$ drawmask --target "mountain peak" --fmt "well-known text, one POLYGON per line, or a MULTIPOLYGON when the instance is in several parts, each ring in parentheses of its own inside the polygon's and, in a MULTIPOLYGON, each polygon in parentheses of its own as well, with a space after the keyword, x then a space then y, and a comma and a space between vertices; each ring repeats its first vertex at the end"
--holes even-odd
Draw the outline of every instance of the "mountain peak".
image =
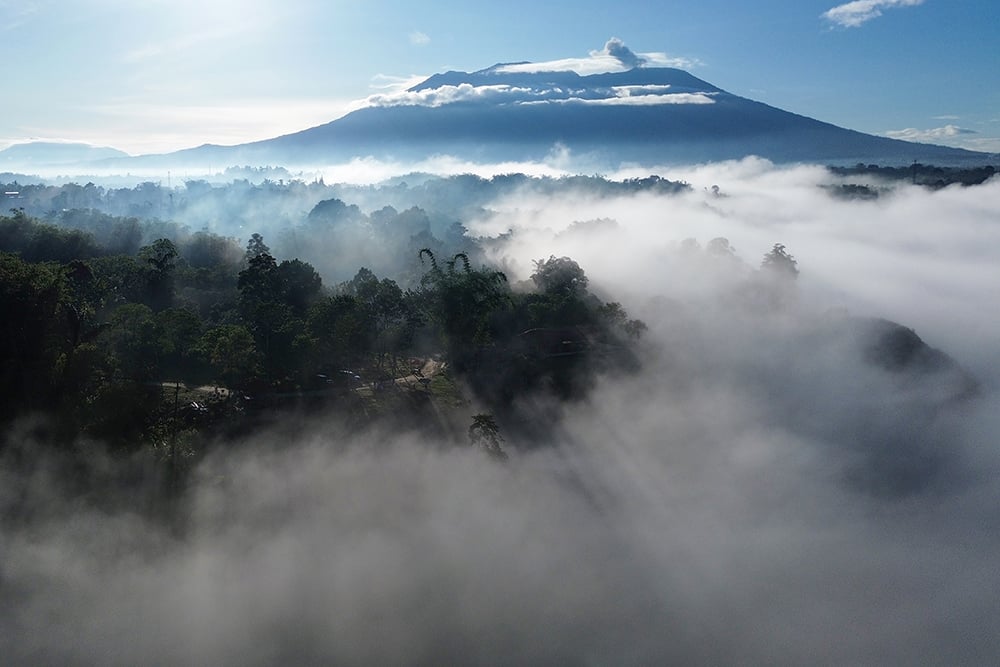
POLYGON ((660 103, 712 103, 708 98, 681 98, 677 94, 713 95, 725 92, 677 67, 692 65, 689 61, 669 57, 663 53, 635 53, 617 37, 611 37, 602 49, 592 51, 585 57, 536 62, 527 61, 503 62, 473 72, 453 71, 436 74, 400 94, 371 96, 366 106, 434 106, 468 99, 481 99, 482 95, 492 96, 502 91, 516 94, 518 103, 535 103, 552 100, 603 99, 605 104, 660 103), (640 101, 633 99, 637 94, 645 98, 640 101), (657 100, 650 95, 665 96, 657 100))
POLYGON ((674 104, 713 104, 725 91, 682 70, 668 67, 642 67, 584 74, 571 69, 536 69, 537 62, 528 67, 521 64, 500 64, 473 72, 451 71, 434 75, 401 93, 377 95, 368 98, 366 107, 422 106, 435 108, 456 103, 489 103, 509 105, 568 104, 593 104, 615 106, 674 104))

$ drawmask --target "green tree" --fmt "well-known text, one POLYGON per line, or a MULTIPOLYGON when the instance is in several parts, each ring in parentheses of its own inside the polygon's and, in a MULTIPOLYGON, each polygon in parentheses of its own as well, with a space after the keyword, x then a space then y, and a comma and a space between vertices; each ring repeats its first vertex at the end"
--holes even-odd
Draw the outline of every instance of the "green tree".
POLYGON ((174 292, 174 272, 178 254, 177 249, 173 242, 165 238, 160 238, 149 245, 141 247, 138 254, 140 263, 147 267, 147 302, 154 311, 159 311, 172 306, 174 292))
POLYGON ((189 266, 198 269, 212 269, 218 266, 235 266, 239 263, 240 251, 234 240, 203 231, 194 234, 182 248, 181 253, 189 266))
POLYGON ((165 379, 192 378, 198 374, 198 364, 193 353, 202 332, 202 322, 196 313, 186 308, 170 308, 155 315, 155 325, 159 335, 159 345, 160 367, 165 379))
POLYGON ((321 278, 312 265, 298 259, 282 261, 277 267, 277 278, 284 301, 299 316, 304 316, 310 304, 316 300, 322 291, 322 282, 321 278))
POLYGON ((25 409, 46 407, 53 397, 53 383, 57 360, 67 350, 69 337, 61 310, 63 297, 64 279, 59 269, 51 265, 30 264, 9 253, 0 253, 0 330, 0 415, 11 416, 25 409))
POLYGON ((796 280, 799 273, 796 260, 787 251, 783 244, 776 243, 769 252, 764 255, 759 272, 761 280, 755 281, 758 298, 765 309, 778 310, 785 308, 796 300, 796 280))
POLYGON ((139 264, 134 258, 122 255, 97 258, 87 262, 93 274, 97 289, 100 294, 100 306, 106 306, 120 305, 124 303, 145 301, 147 296, 147 268, 139 264))
POLYGON ((262 236, 258 233, 253 233, 248 241, 244 257, 245 262, 248 263, 254 258, 264 254, 270 255, 270 248, 265 244, 262 236))
POLYGON ((247 268, 239 273, 237 285, 240 294, 239 299, 240 312, 249 329, 253 334, 262 352, 265 356, 269 355, 273 335, 290 315, 288 307, 282 302, 282 287, 275 260, 268 252, 262 252, 249 258, 247 268))
POLYGON ((130 303, 119 306, 112 315, 109 329, 104 337, 109 350, 117 364, 119 373, 122 379, 140 382, 158 380, 160 358, 163 348, 159 329, 150 308, 144 304, 130 303))
POLYGON ((242 325, 223 325, 208 330, 201 337, 196 346, 196 351, 203 356, 211 368, 216 381, 231 389, 244 389, 250 386, 260 373, 261 358, 252 334, 242 325))
POLYGON ((392 366, 396 366, 397 358, 410 345, 418 321, 403 292, 396 282, 388 279, 379 280, 368 268, 362 268, 346 286, 347 291, 356 298, 364 314, 364 323, 370 334, 377 369, 381 371, 387 355, 391 355, 392 366))
POLYGON ((620 303, 616 302, 608 302, 598 307, 597 312, 606 325, 621 331, 632 338, 638 339, 648 328, 646 324, 640 320, 636 319, 630 319, 627 313, 620 303))
POLYGON ((430 249, 422 249, 420 253, 421 260, 426 255, 432 267, 421 279, 422 293, 416 297, 426 310, 431 321, 435 323, 443 337, 453 363, 460 368, 470 362, 478 348, 487 344, 492 340, 491 325, 495 314, 510 305, 510 293, 504 273, 484 268, 473 270, 465 253, 459 253, 446 263, 446 268, 442 271, 430 249), (455 268, 460 260, 462 265, 461 271, 455 268))
POLYGON ((331 297, 321 298, 310 307, 307 318, 307 332, 313 343, 312 349, 313 363, 318 366, 348 367, 371 350, 371 341, 368 325, 368 316, 359 300, 351 294, 341 294, 331 297))
POLYGON ((556 258, 550 255, 550 259, 535 260, 535 272, 531 275, 531 279, 539 289, 545 293, 563 296, 577 296, 586 292, 588 280, 583 270, 578 263, 567 257, 556 258))
POLYGON ((271 380, 281 381, 295 375, 301 375, 312 342, 308 337, 305 320, 309 303, 316 298, 321 288, 321 280, 311 265, 295 260, 278 265, 270 254, 263 250, 249 259, 247 268, 239 273, 237 284, 239 292, 239 308, 245 323, 254 336, 263 358, 263 366, 271 380))

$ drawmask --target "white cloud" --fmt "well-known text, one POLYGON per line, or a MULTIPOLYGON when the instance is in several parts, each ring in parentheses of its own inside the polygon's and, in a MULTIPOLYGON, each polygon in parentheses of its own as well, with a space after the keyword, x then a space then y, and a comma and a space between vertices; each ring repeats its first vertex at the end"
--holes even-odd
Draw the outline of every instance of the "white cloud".
POLYGON ((427 75, 413 74, 406 76, 402 76, 388 75, 379 73, 374 76, 369 86, 374 89, 384 91, 384 94, 390 94, 401 93, 413 87, 427 79, 427 75))
POLYGON ((1000 154, 1000 137, 994 136, 977 136, 964 139, 961 143, 961 147, 971 150, 1000 154))
POLYGON ((665 67, 669 67, 681 69, 690 69, 701 66, 705 63, 696 58, 690 58, 674 56, 670 56, 662 52, 644 52, 640 54, 646 61, 646 66, 665 67))
POLYGON ((942 127, 929 129, 924 129, 908 128, 900 130, 888 131, 886 135, 893 138, 911 141, 921 141, 925 142, 952 138, 964 135, 977 134, 974 130, 964 128, 951 124, 942 127))
POLYGON ((521 173, 537 177, 563 177, 571 174, 562 163, 563 154, 556 152, 544 162, 523 162, 511 161, 491 164, 474 162, 466 159, 444 154, 433 155, 417 162, 387 161, 369 157, 353 159, 347 163, 324 166, 317 171, 326 182, 368 185, 413 173, 430 173, 441 176, 452 176, 473 174, 485 178, 490 178, 499 174, 521 173))
POLYGON ((715 102, 708 93, 667 93, 670 85, 630 86, 620 86, 590 90, 566 90, 559 88, 538 89, 501 84, 480 86, 464 83, 457 85, 446 85, 435 88, 416 90, 398 90, 393 92, 376 94, 358 102, 353 108, 410 106, 438 107, 452 103, 493 101, 501 103, 509 101, 518 104, 570 103, 592 105, 641 106, 669 104, 711 104, 715 102))
POLYGON ((921 5, 925 0, 855 0, 836 6, 823 13, 823 18, 842 27, 858 27, 869 21, 882 15, 882 10, 889 8, 921 5))
POLYGON ((571 58, 535 63, 522 63, 502 66, 497 70, 504 73, 533 73, 540 72, 573 71, 583 76, 587 75, 614 72, 625 71, 630 68, 623 66, 618 59, 607 54, 593 54, 586 58, 571 58))
POLYGON ((648 106, 678 104, 714 104, 714 100, 709 95, 701 93, 694 94, 688 93, 675 93, 671 94, 661 94, 627 95, 597 98, 588 98, 574 97, 534 101, 525 102, 529 104, 544 104, 548 103, 579 104, 597 106, 648 106))
POLYGON ((438 107, 448 104, 460 102, 481 101, 519 94, 532 93, 531 89, 514 87, 504 84, 484 86, 474 86, 466 82, 457 86, 449 85, 415 91, 408 90, 389 94, 378 94, 370 96, 359 103, 358 108, 370 107, 419 106, 438 107))
POLYGON ((633 85, 615 86, 611 88, 618 96, 625 97, 638 94, 641 95, 657 95, 666 93, 671 88, 671 84, 653 84, 649 85, 633 85))
POLYGON ((417 46, 425 46, 431 42, 431 38, 426 34, 420 31, 414 31, 409 34, 409 40, 412 45, 417 46))
POLYGON ((977 134, 974 130, 964 128, 951 124, 941 127, 928 129, 908 128, 897 130, 887 131, 885 135, 892 138, 901 140, 925 143, 938 143, 945 142, 968 135, 977 134))
MULTIPOLYGON (((930 143, 977 151, 992 153, 1000 153, 1000 137, 989 134, 983 134, 976 130, 962 127, 952 124, 948 124, 942 127, 925 129, 915 128, 887 131, 884 135, 896 139, 921 143, 930 143)), ((949 116, 938 117, 946 120, 954 117, 949 116)))

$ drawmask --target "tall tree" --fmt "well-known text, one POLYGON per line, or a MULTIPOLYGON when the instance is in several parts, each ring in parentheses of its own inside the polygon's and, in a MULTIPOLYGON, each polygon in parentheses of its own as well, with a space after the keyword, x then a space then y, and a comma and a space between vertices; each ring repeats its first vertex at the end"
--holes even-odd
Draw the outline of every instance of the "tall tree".
POLYGON ((761 264, 761 269, 771 275, 783 278, 797 278, 799 271, 797 267, 797 262, 792 255, 788 253, 784 244, 779 243, 775 243, 770 251, 764 255, 761 264))
POLYGON ((174 271, 178 254, 177 249, 173 242, 165 238, 161 238, 139 249, 139 260, 146 265, 148 272, 147 277, 148 303, 154 311, 164 310, 172 305, 174 290, 174 271))
POLYGON ((505 274, 485 267, 477 270, 472 269, 467 255, 461 252, 446 262, 445 270, 441 268, 432 252, 427 248, 420 251, 420 258, 428 257, 431 267, 421 280, 422 293, 420 299, 428 311, 429 319, 435 322, 444 338, 452 362, 460 367, 471 360, 477 348, 486 344, 491 340, 491 322, 493 314, 507 307, 510 302, 510 294, 505 274), (462 270, 455 269, 460 261, 462 270))

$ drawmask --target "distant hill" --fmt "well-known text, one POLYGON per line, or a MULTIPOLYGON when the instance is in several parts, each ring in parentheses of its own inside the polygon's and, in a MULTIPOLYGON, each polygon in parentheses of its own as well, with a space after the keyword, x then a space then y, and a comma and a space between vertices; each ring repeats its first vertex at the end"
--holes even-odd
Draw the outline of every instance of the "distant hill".
POLYGON ((0 151, 0 166, 12 165, 21 168, 35 166, 35 167, 69 165, 116 158, 128 158, 129 154, 111 147, 99 147, 84 143, 52 142, 29 142, 13 145, 0 151))

